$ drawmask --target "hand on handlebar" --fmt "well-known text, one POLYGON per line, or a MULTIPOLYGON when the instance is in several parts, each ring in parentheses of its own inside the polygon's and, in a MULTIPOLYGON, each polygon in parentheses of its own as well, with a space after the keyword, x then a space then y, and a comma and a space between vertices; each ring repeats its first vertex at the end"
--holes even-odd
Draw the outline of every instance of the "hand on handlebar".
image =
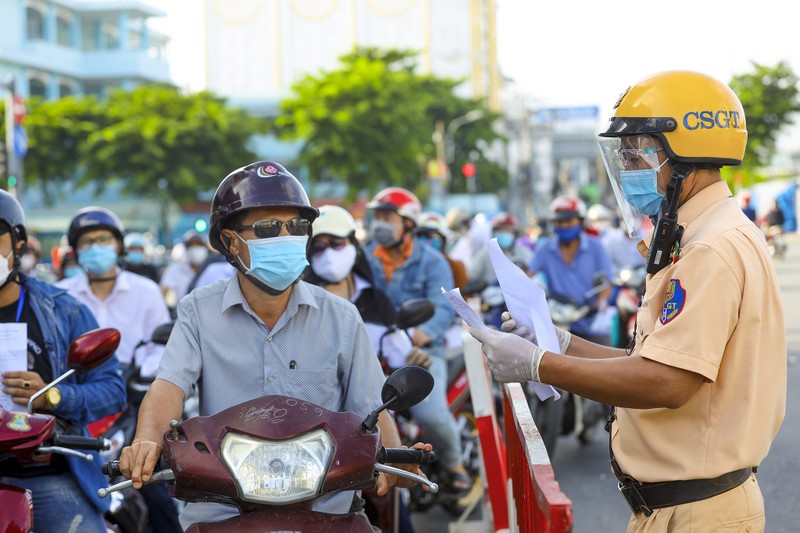
MULTIPOLYGON (((390 487, 395 486, 402 488, 410 487, 416 484, 414 481, 381 472, 378 477, 376 488, 377 494, 381 496, 385 495, 388 491, 390 487)), ((419 464, 391 464, 389 465, 421 476, 426 477, 422 472, 419 464)), ((413 449, 423 450, 428 452, 432 451, 432 445, 419 442, 412 446, 413 449)), ((423 485, 423 490, 428 491, 427 487, 423 485)))
POLYGON ((431 337, 425 332, 418 328, 415 328, 413 332, 412 340, 413 346, 422 347, 427 346, 431 341, 431 337))
POLYGON ((132 480, 134 489, 140 489, 144 483, 150 480, 156 465, 161 455, 162 449, 161 444, 151 441, 143 440, 141 441, 136 441, 128 447, 123 448, 120 457, 120 470, 125 478, 132 480))
POLYGON ((414 347, 409 353, 406 359, 407 366, 419 366, 425 369, 427 369, 431 366, 432 362, 430 357, 426 351, 418 347, 414 347))
MULTIPOLYGON (((521 337, 537 345, 536 335, 529 332, 527 328, 523 326, 517 326, 517 324, 508 311, 502 313, 501 317, 502 321, 501 328, 503 332, 511 333, 521 337)), ((566 354, 572 338, 572 334, 554 325, 559 344, 560 353, 566 354)))

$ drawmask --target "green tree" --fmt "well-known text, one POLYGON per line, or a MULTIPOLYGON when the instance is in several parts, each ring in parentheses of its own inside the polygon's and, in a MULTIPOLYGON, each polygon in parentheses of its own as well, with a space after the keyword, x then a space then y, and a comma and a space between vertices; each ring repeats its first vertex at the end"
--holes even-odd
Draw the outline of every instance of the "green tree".
POLYGON ((800 93, 797 86, 798 77, 787 63, 781 62, 774 66, 766 66, 752 62, 753 72, 734 76, 729 85, 741 100, 745 112, 748 135, 747 146, 742 168, 728 168, 725 173, 727 179, 742 185, 748 185, 762 177, 762 169, 768 165, 776 152, 776 142, 782 130, 787 126, 792 124, 792 115, 800 110, 800 93))
POLYGON ((130 92, 115 90, 100 104, 105 125, 89 135, 83 147, 79 185, 93 184, 98 191, 113 181, 123 182, 123 193, 185 204, 196 200, 198 192, 213 189, 236 165, 249 163, 257 157, 246 147, 252 136, 265 130, 266 125, 262 120, 249 116, 245 111, 228 107, 223 99, 206 92, 183 94, 175 87, 164 85, 150 85, 137 88, 130 92))
POLYGON ((487 170, 487 183, 494 187, 502 186, 503 180, 490 179, 494 167, 482 160, 483 151, 476 145, 479 138, 489 142, 499 137, 490 126, 496 115, 487 111, 484 102, 457 97, 453 91, 460 81, 416 74, 416 53, 409 51, 362 48, 340 58, 340 66, 334 70, 305 76, 292 86, 293 94, 281 102, 281 114, 274 120, 277 131, 282 139, 305 141, 298 161, 307 167, 312 181, 326 177, 342 179, 348 184, 350 198, 365 189, 372 193, 379 187, 389 185, 403 186, 425 195, 423 179, 426 162, 436 156, 432 137, 436 121, 447 122, 473 109, 485 110, 484 118, 460 129, 456 138, 458 149, 454 166, 458 164, 458 155, 475 151, 478 157, 474 164, 487 170))

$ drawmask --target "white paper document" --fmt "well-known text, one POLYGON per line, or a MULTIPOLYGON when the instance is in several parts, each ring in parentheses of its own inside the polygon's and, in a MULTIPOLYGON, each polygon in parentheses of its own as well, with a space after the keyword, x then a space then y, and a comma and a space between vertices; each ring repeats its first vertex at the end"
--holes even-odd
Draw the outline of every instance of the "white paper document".
POLYGON ((457 287, 449 291, 445 290, 442 286, 441 289, 442 293, 456 312, 464 321, 468 326, 483 329, 488 329, 481 319, 464 299, 457 287))
MULTIPOLYGON (((27 323, 0 323, 0 373, 11 371, 28 371, 27 352, 27 323)), ((0 406, 4 409, 10 411, 21 411, 25 409, 24 407, 13 403, 11 396, 3 392, 0 387, 0 406)))
MULTIPOLYGON (((492 239, 486 245, 491 262, 501 288, 507 308, 519 326, 524 326, 531 332, 535 334, 538 346, 556 354, 560 353, 560 348, 547 303, 546 297, 543 289, 507 258, 499 246, 496 239, 492 239)), ((534 383, 533 388, 540 400, 544 400, 552 396, 557 400, 561 397, 557 390, 551 386, 538 383, 534 383)))

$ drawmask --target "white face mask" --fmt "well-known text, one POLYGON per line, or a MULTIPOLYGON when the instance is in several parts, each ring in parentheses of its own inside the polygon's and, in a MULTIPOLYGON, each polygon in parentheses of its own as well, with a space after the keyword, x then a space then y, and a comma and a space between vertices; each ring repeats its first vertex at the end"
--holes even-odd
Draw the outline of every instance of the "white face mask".
POLYGON ((355 246, 351 243, 338 250, 329 247, 321 254, 317 256, 312 256, 311 265, 314 272, 321 278, 330 283, 337 283, 345 278, 351 271, 354 265, 357 253, 355 246))
POLYGON ((209 253, 208 249, 204 247, 198 246, 191 246, 186 249, 187 257, 190 263, 195 266, 201 265, 207 258, 209 253))
POLYGON ((13 250, 4 258, 0 257, 0 286, 4 285, 7 280, 9 275, 11 271, 8 265, 9 262, 13 256, 13 250))

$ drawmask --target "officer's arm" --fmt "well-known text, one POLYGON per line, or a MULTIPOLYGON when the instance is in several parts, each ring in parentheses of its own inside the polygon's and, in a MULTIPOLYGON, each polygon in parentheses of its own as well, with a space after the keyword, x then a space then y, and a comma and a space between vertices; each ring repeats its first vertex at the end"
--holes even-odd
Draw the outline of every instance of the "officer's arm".
POLYGON ((693 372, 662 364, 639 356, 592 359, 563 355, 547 354, 542 360, 539 367, 539 375, 542 382, 568 390, 578 395, 603 403, 621 407, 641 409, 662 407, 667 408, 678 408, 685 404, 703 383, 704 377, 693 372))

